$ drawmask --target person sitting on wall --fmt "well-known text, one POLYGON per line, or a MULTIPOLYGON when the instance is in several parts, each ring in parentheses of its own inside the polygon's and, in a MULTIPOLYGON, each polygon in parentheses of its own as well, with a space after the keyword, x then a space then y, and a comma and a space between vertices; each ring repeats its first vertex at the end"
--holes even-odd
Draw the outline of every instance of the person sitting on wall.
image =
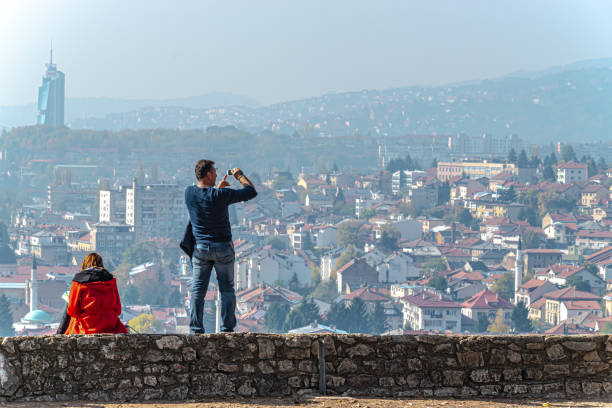
POLYGON ((128 333, 127 329, 119 318, 121 311, 121 304, 116 281, 112 274, 104 268, 102 257, 96 253, 89 253, 81 264, 81 271, 74 276, 70 290, 68 304, 62 320, 57 330, 57 334, 128 333))

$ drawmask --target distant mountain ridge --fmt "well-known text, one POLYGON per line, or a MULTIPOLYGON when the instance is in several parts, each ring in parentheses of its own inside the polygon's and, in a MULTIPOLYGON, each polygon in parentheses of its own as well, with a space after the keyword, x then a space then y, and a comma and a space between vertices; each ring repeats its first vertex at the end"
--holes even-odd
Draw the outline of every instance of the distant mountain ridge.
POLYGON ((577 62, 540 71, 518 71, 499 78, 439 86, 414 86, 389 89, 331 93, 315 97, 262 106, 240 104, 203 107, 185 100, 175 100, 173 105, 140 107, 97 117, 93 116, 69 121, 70 127, 113 130, 153 128, 178 128, 183 129, 206 128, 210 126, 235 126, 251 132, 270 131, 288 134, 299 134, 305 137, 366 135, 401 136, 408 134, 452 134, 463 133, 478 135, 483 133, 514 134, 535 143, 546 143, 558 141, 612 140, 612 58, 577 62))
MULTIPOLYGON (((220 106, 242 106, 255 108, 263 105, 259 101, 245 96, 222 92, 217 92, 196 96, 179 98, 159 99, 132 99, 110 98, 70 98, 66 99, 65 119, 67 124, 76 119, 92 117, 102 117, 110 114, 136 110, 148 107, 177 106, 202 109, 220 106)), ((36 120, 36 105, 34 103, 18 106, 0 106, 0 127, 4 126, 9 127, 34 124, 36 120)))

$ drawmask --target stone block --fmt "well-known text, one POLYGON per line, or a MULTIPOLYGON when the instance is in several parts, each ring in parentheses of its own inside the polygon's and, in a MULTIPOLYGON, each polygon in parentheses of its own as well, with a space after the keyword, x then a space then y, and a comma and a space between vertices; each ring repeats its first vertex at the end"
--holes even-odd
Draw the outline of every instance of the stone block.
POLYGON ((595 350, 597 346, 595 342, 591 341, 566 341, 562 343, 564 347, 570 350, 575 351, 590 351, 595 350))
POLYGON ((504 350, 496 349, 492 349, 491 351, 491 355, 489 359, 489 364, 492 365, 502 365, 505 363, 506 359, 506 353, 504 350))
POLYGON ((583 356, 583 360, 589 362, 600 362, 602 361, 597 351, 590 351, 592 352, 588 352, 583 356))
POLYGON ((482 367, 484 365, 484 361, 482 353, 473 351, 466 351, 468 352, 458 353, 457 356, 458 360, 461 367, 470 368, 482 367))
POLYGON ((546 378, 560 378, 558 377, 564 378, 570 374, 570 368, 568 364, 564 364, 558 365, 549 364, 544 366, 543 373, 546 378))
POLYGON ((222 372, 229 373, 236 373, 241 370, 240 369, 239 365, 235 364, 228 364, 220 362, 217 366, 217 369, 222 372))
POLYGON ((446 370, 442 372, 443 380, 443 385, 448 386, 460 386, 464 384, 465 372, 460 370, 446 370))
POLYGON ((338 374, 342 375, 356 372, 358 367, 357 366, 353 360, 346 358, 347 359, 343 359, 339 365, 337 370, 338 374))
POLYGON ((374 351, 370 346, 363 344, 359 344, 355 346, 348 349, 347 352, 348 356, 352 358, 359 356, 363 357, 371 355, 374 351))
POLYGON ((278 369, 282 372, 289 372, 294 370, 294 365, 292 361, 288 360, 282 360, 278 362, 278 369))
POLYGON ((599 382, 583 381, 582 384, 582 388, 585 395, 591 397, 595 396, 599 396, 600 393, 602 389, 602 384, 599 382))
POLYGON ((270 359, 274 357, 275 353, 275 346, 273 342, 269 340, 260 338, 256 341, 258 342, 259 356, 260 359, 270 359))
POLYGON ((521 354, 518 353, 518 352, 511 350, 510 349, 507 353, 507 358, 509 362, 517 364, 521 362, 521 354))
POLYGON ((443 344, 439 344, 434 347, 434 353, 439 354, 450 354, 454 353, 454 349, 453 344, 449 343, 441 343, 443 344))
POLYGON ((518 368, 509 368, 503 370, 503 377, 504 381, 521 381, 522 379, 522 370, 518 368))
POLYGON ((290 348, 286 350, 286 358, 293 359, 306 359, 310 358, 310 348, 290 348))
POLYGON ((564 349, 561 345, 557 344, 553 344, 546 349, 546 353, 549 359, 554 361, 557 360, 563 359, 567 357, 564 349))

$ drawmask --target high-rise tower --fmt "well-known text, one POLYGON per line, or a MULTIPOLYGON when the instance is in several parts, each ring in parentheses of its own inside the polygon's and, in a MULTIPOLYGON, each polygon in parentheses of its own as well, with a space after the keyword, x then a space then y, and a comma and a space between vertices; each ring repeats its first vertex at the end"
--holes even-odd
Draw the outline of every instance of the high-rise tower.
POLYGON ((64 126, 65 83, 65 77, 64 73, 58 70, 52 59, 52 47, 50 53, 50 59, 49 64, 46 64, 46 72, 42 79, 43 83, 39 88, 37 110, 38 108, 37 124, 56 126, 64 126))

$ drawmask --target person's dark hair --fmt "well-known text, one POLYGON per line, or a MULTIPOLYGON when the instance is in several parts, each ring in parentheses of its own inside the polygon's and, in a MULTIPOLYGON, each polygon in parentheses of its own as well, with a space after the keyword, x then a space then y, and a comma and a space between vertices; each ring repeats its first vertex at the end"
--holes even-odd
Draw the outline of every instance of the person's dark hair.
POLYGON ((197 180, 202 180, 208 173, 208 172, 212 170, 214 163, 215 165, 214 161, 209 160, 205 159, 201 159, 196 163, 195 170, 195 175, 197 180))

